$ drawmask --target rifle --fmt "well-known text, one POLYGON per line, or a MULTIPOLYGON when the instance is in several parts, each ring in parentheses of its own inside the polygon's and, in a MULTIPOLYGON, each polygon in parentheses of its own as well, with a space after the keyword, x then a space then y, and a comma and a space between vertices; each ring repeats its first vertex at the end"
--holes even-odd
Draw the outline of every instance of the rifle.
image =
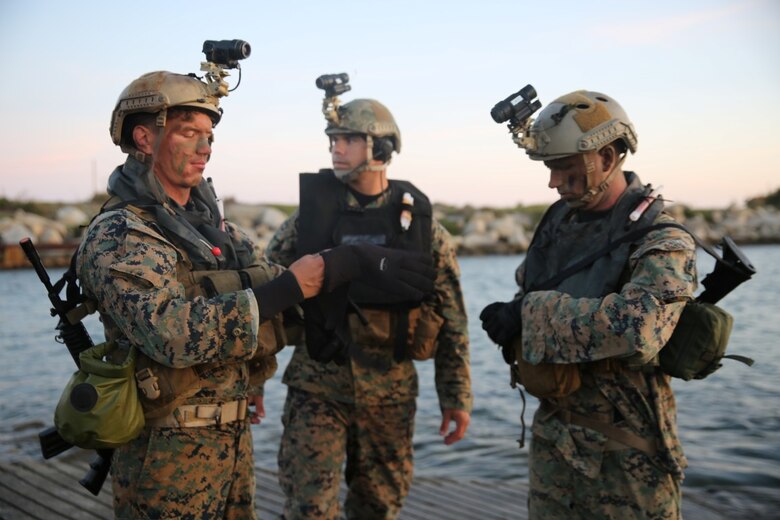
MULTIPOLYGON (((79 353, 95 346, 81 320, 83 314, 79 305, 82 299, 76 281, 74 264, 57 283, 53 285, 33 243, 29 237, 19 242, 25 254, 47 291, 52 307, 50 311, 52 316, 60 318, 56 327, 58 333, 55 339, 66 346, 76 365, 80 367, 79 353), (60 299, 60 292, 67 282, 66 300, 60 299)), ((94 495, 98 495, 109 472, 113 449, 98 449, 95 458, 90 464, 90 468, 79 483, 94 495)), ((54 425, 38 433, 43 459, 49 459, 69 449, 74 446, 62 438, 54 425)))
POLYGON ((707 252, 716 259, 715 268, 701 281, 705 289, 697 298, 698 301, 709 303, 716 303, 738 286, 752 277, 756 272, 755 268, 746 256, 733 241, 730 237, 724 236, 721 241, 722 256, 715 255, 711 250, 707 252))

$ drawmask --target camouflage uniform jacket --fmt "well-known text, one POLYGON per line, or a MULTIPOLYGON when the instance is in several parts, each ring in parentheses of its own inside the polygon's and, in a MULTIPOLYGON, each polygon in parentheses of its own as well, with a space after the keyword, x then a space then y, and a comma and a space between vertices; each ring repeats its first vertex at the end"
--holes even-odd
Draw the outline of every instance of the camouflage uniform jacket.
MULTIPOLYGON (((200 390, 178 404, 199 404, 231 401, 259 391, 249 387, 250 375, 247 362, 256 350, 259 322, 258 304, 252 290, 241 290, 207 299, 202 297, 186 299, 184 286, 177 278, 177 268, 186 256, 156 229, 130 210, 125 208, 105 211, 95 218, 89 227, 79 249, 77 271, 85 294, 96 301, 104 325, 106 340, 118 340, 121 345, 131 345, 156 362, 173 368, 194 367, 199 377, 200 390)), ((235 227, 228 224, 229 233, 254 251, 251 241, 235 227)), ((265 261, 255 252, 252 262, 265 261)))
MULTIPOLYGON (((439 223, 432 220, 432 252, 437 275, 434 292, 434 310, 445 319, 438 337, 438 344, 434 360, 437 393, 441 407, 471 411, 472 399, 470 376, 467 319, 459 278, 460 274, 455 251, 450 235, 439 223)), ((388 350, 382 353, 391 363, 387 372, 362 366, 353 360, 341 366, 333 362, 325 364, 311 360, 304 345, 297 345, 293 356, 284 373, 283 382, 288 385, 342 402, 359 405, 375 405, 412 400, 418 395, 418 380, 413 361, 392 362, 392 353, 388 350)), ((279 228, 266 249, 266 254, 271 261, 287 266, 297 258, 297 212, 279 228)), ((388 202, 390 196, 387 192, 370 203, 368 207, 378 207, 388 202)), ((347 193, 347 205, 356 207, 360 205, 351 193, 347 193)))
MULTIPOLYGON (((522 299, 522 356, 529 363, 579 364, 583 386, 569 397, 550 399, 548 404, 587 416, 611 417, 616 425, 646 439, 654 440, 659 449, 652 462, 679 478, 687 464, 678 438, 676 422, 676 406, 669 377, 657 369, 657 354, 669 339, 686 302, 692 299, 696 287, 695 246, 691 236, 677 228, 663 228, 649 233, 629 250, 627 263, 621 271, 618 265, 616 286, 604 296, 583 295, 570 285, 565 290, 545 290, 518 294, 522 299), (597 370, 592 362, 609 359, 621 361, 608 370, 597 370)), ((558 450, 573 468, 592 478, 597 476, 607 438, 602 433, 561 421, 540 407, 534 418, 533 433, 555 443, 558 450)), ((576 225, 581 247, 579 251, 565 240, 553 240, 553 251, 569 250, 566 254, 586 255, 599 248, 598 243, 605 234, 604 222, 599 220, 569 225, 568 234, 576 225)), ((526 262, 517 269, 516 277, 519 287, 529 287, 531 282, 525 279, 526 262)), ((655 223, 674 221, 670 216, 660 213, 655 219, 655 223)), ((565 232, 568 225, 564 223, 557 228, 565 232)))

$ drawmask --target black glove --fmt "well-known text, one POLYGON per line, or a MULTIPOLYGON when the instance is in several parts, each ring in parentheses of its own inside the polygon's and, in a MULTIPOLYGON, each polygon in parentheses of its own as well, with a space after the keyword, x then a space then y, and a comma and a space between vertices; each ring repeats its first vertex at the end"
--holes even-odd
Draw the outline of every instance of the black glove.
POLYGON ((353 280, 360 280, 388 293, 410 300, 420 300, 433 290, 433 285, 436 275, 431 256, 420 252, 391 249, 369 244, 355 244, 353 245, 341 245, 321 253, 325 263, 325 278, 323 286, 325 291, 331 291, 340 285, 353 280))
POLYGON ((482 327, 487 333, 491 340, 502 347, 502 353, 506 361, 511 364, 511 361, 507 358, 512 354, 507 350, 510 350, 512 340, 521 333, 522 325, 522 318, 521 313, 522 299, 518 299, 508 302, 495 302, 490 304, 483 309, 480 315, 482 322, 482 327))
POLYGON ((254 294, 257 300, 261 319, 268 319, 298 303, 303 300, 303 294, 299 285, 294 275, 291 271, 284 271, 281 275, 264 284, 252 288, 254 294))

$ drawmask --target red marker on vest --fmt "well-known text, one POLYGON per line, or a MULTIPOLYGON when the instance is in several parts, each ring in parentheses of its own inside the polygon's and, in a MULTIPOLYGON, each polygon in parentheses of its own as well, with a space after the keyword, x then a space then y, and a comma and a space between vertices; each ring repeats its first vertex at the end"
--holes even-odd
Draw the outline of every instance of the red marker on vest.
POLYGON ((221 250, 219 247, 215 246, 211 249, 211 253, 216 257, 218 257, 222 255, 221 250))

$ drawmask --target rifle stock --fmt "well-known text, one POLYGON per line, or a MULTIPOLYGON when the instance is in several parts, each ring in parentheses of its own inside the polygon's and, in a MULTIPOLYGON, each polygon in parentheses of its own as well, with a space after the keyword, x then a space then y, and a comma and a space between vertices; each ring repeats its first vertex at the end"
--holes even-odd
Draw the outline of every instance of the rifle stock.
MULTIPOLYGON (((64 343, 77 366, 80 367, 80 353, 94 346, 92 341, 82 322, 71 323, 67 314, 78 304, 62 300, 59 294, 66 281, 65 276, 56 284, 52 284, 49 276, 32 241, 28 238, 24 238, 19 243, 42 283, 45 287, 52 306, 51 316, 60 318, 56 327, 58 334, 55 338, 60 342, 64 343)), ((98 495, 106 479, 110 469, 112 450, 96 450, 97 456, 90 465, 88 473, 78 482, 94 495, 98 495)), ((39 438, 43 459, 49 459, 69 449, 74 446, 64 440, 54 426, 39 432, 39 438)))

